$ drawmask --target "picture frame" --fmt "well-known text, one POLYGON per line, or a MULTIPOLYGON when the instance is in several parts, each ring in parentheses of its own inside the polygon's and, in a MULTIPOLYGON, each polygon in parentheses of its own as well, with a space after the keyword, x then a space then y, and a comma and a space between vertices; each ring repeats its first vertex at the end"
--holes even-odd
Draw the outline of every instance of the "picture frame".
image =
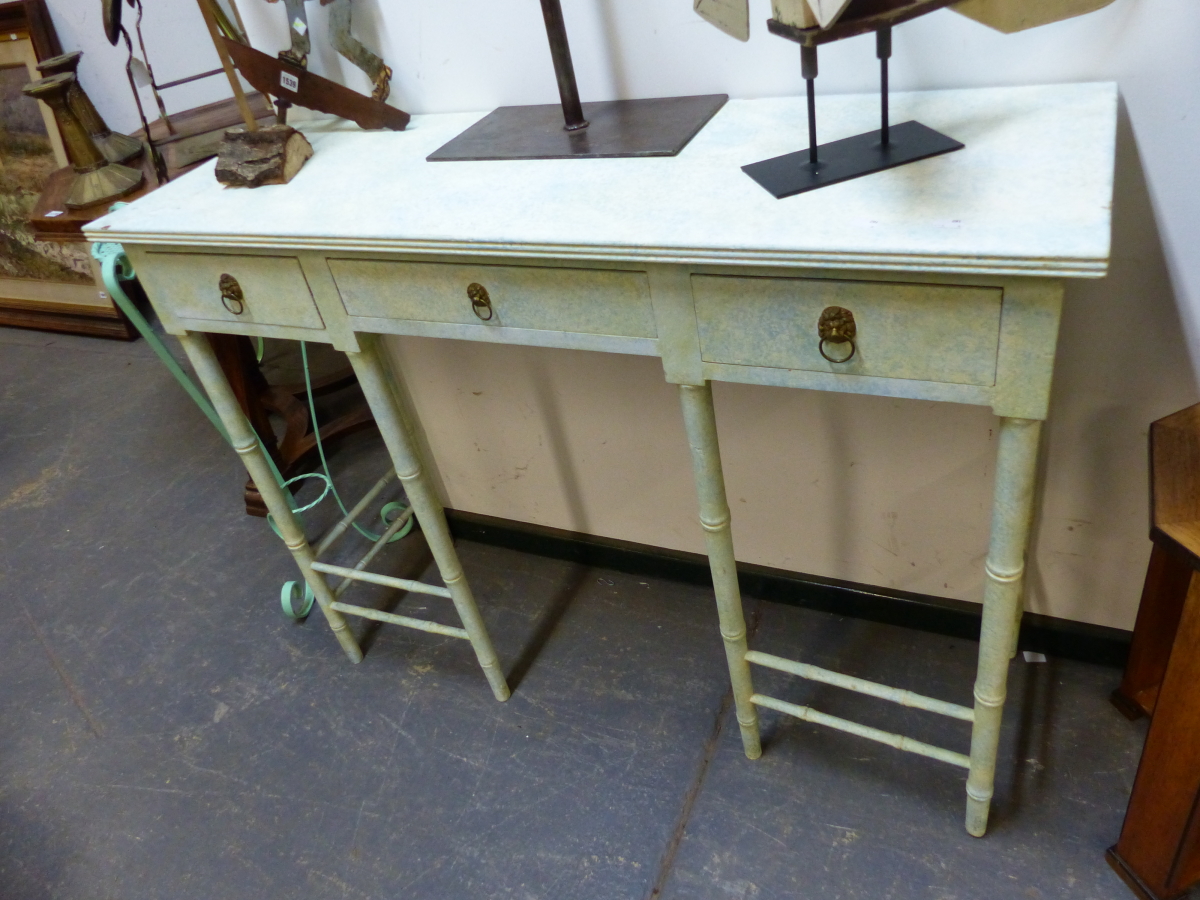
MULTIPOLYGON (((72 171, 52 113, 45 105, 21 94, 21 86, 40 77, 36 64, 63 52, 43 0, 18 0, 0 3, 0 325, 131 340, 137 335, 99 283, 85 238, 64 210, 57 216, 45 205, 57 182, 68 182, 72 171)), ((104 211, 91 212, 89 219, 104 211)))

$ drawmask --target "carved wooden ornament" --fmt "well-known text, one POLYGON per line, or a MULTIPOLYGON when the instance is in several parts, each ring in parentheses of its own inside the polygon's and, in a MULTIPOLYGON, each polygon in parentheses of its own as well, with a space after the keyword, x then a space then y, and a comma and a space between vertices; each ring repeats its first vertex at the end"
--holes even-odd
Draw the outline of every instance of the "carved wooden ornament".
MULTIPOLYGON (((964 0, 949 8, 961 14, 1005 33, 1011 33, 1067 19, 1095 11, 1111 4, 1114 0, 964 0)), ((802 29, 817 27, 828 30, 854 4, 856 0, 772 0, 772 17, 783 24, 802 29)), ((697 13, 724 32, 742 41, 749 39, 749 0, 694 0, 694 8, 697 13)))

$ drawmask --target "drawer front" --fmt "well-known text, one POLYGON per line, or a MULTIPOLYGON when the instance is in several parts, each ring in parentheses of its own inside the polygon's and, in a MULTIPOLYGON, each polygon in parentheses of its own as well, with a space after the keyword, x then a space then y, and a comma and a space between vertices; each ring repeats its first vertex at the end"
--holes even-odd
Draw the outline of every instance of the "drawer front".
MULTIPOLYGON (((698 319, 702 357, 706 362, 986 386, 995 384, 1003 289, 999 288, 805 279, 692 276, 692 283, 698 319), (821 355, 818 322, 824 309, 835 306, 852 312, 857 330, 854 355, 846 362, 830 362, 821 355)), ((848 354, 848 343, 825 344, 825 353, 837 360, 848 354)))
POLYGON ((646 273, 636 271, 329 259, 329 266, 348 314, 353 316, 604 335, 655 338, 657 333, 646 273), (472 285, 482 286, 484 293, 474 290, 475 303, 467 291, 472 285), (489 306, 481 305, 484 296, 489 306))
POLYGON ((164 304, 178 318, 203 321, 290 326, 322 330, 324 324, 298 260, 294 257, 246 256, 150 252, 138 269, 139 277, 156 303, 164 304))

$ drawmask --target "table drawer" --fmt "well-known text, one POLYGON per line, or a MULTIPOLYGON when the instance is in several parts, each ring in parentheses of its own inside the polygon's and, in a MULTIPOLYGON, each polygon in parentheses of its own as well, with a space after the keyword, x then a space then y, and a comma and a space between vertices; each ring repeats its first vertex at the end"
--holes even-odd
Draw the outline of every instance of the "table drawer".
MULTIPOLYGON (((857 375, 988 386, 995 383, 1003 290, 999 288, 791 278, 692 276, 703 360, 714 363, 853 374, 857 375), (818 323, 824 309, 837 306, 851 311, 857 330, 855 354, 846 362, 831 362, 821 355, 818 323)), ((826 353, 837 360, 849 350, 847 343, 825 344, 826 353)))
POLYGON ((139 265, 138 274, 152 299, 158 303, 165 303, 176 317, 189 320, 289 326, 322 330, 324 324, 298 260, 294 257, 272 256, 251 256, 150 252, 139 265))
POLYGON ((466 325, 480 325, 576 333, 654 338, 657 334, 647 275, 643 272, 616 270, 331 259, 327 261, 348 315, 360 317, 409 320, 466 325))

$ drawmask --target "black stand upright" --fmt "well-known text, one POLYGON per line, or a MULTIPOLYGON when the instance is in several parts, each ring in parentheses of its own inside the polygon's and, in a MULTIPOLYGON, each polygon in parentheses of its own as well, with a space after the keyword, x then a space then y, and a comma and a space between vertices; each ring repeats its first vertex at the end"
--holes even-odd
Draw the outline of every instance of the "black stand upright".
POLYGON ((802 73, 806 83, 809 141, 809 150, 795 152, 742 167, 746 174, 779 199, 964 148, 963 144, 915 121, 890 126, 888 64, 892 52, 891 26, 883 26, 876 31, 877 51, 881 69, 881 129, 821 145, 817 145, 815 99, 815 82, 818 72, 816 44, 801 44, 802 73))
POLYGON ((729 99, 725 94, 581 103, 559 0, 541 0, 562 107, 552 105, 500 107, 429 156, 429 161, 675 156, 729 99))

